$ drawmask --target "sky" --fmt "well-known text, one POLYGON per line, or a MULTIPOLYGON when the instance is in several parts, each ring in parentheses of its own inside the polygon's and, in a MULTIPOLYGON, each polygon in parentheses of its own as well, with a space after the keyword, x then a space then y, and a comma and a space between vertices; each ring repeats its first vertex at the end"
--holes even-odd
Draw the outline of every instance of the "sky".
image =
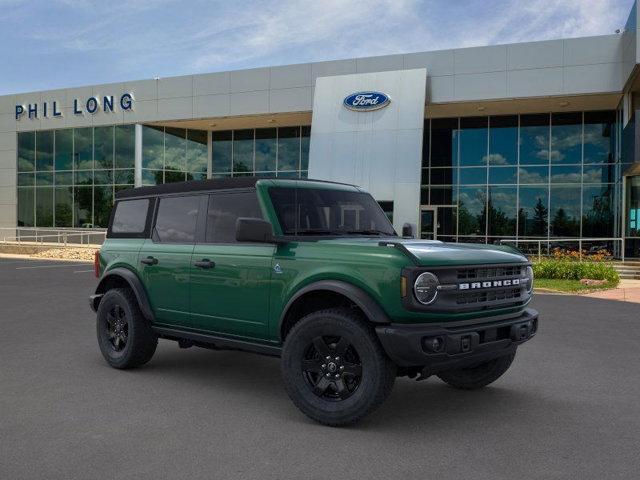
POLYGON ((211 0, 0 0, 0 95, 141 79, 347 58, 582 36, 610 34, 624 27, 634 0, 242 0, 223 1, 211 0))

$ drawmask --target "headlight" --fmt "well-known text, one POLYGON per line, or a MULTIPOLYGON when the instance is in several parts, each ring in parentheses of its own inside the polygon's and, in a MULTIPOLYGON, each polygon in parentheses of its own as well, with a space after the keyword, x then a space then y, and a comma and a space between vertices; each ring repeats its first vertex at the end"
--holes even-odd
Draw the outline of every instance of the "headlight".
POLYGON ((437 296, 439 283, 437 276, 429 272, 425 272, 418 276, 414 284, 413 288, 416 299, 423 305, 428 305, 434 302, 437 296))
POLYGON ((532 293, 534 280, 534 275, 533 270, 531 266, 527 266, 526 271, 526 276, 528 280, 527 291, 528 293, 532 293))

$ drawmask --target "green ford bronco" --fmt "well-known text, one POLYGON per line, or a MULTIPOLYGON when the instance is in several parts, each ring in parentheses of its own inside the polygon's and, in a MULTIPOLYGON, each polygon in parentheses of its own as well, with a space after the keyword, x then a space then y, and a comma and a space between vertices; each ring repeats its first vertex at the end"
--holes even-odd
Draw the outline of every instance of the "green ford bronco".
POLYGON ((153 357, 159 339, 176 340, 180 346, 241 350, 282 357, 281 368, 286 391, 299 410, 320 423, 336 426, 353 423, 374 410, 387 398, 398 375, 422 380, 434 374, 453 387, 465 389, 484 387, 499 378, 511 365, 518 346, 536 334, 538 312, 529 308, 533 286, 532 268, 525 257, 510 247, 443 243, 399 237, 373 197, 356 186, 321 181, 242 178, 186 182, 124 190, 117 195, 105 242, 96 256, 95 269, 100 281, 90 303, 97 316, 97 339, 102 354, 111 366, 121 369, 143 365, 153 357))

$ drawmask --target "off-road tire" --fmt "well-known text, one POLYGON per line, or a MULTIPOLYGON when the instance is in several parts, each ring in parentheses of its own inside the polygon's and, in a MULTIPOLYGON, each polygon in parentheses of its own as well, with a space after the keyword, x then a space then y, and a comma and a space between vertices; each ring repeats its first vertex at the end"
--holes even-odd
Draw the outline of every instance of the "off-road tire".
POLYGON ((472 390, 484 387, 492 383, 502 376, 509 368, 515 357, 515 351, 514 353, 494 359, 472 367, 446 371, 436 374, 439 378, 449 385, 455 388, 467 390, 472 390))
POLYGON ((107 362, 113 367, 119 369, 126 369, 140 366, 150 361, 154 354, 158 343, 158 337, 153 331, 147 319, 145 319, 139 307, 136 297, 130 289, 124 288, 115 288, 107 291, 101 299, 97 312, 97 339, 102 354, 107 362), (108 318, 113 319, 115 313, 119 308, 123 312, 122 323, 127 325, 122 328, 126 331, 126 342, 119 352, 110 337, 110 328, 108 318))
MULTIPOLYGON (((396 367, 384 351, 371 325, 355 311, 345 308, 334 308, 311 313, 302 318, 291 330, 287 336, 283 347, 281 367, 286 391, 293 402, 306 416, 322 424, 330 426, 342 426, 355 423, 372 412, 384 402, 391 392, 396 376, 396 367), (353 376, 348 377, 345 370, 343 388, 348 382, 359 383, 345 398, 326 398, 315 393, 308 372, 303 371, 303 361, 308 362, 310 347, 316 356, 319 351, 313 343, 320 336, 332 352, 337 352, 341 344, 331 343, 333 339, 344 338, 349 344, 344 363, 348 371, 354 369, 354 363, 347 363, 347 358, 355 358, 354 351, 360 363, 360 377, 353 376)), ((338 387, 330 386, 325 395, 342 395, 332 390, 338 387)), ((322 370, 322 376, 327 371, 322 370)))

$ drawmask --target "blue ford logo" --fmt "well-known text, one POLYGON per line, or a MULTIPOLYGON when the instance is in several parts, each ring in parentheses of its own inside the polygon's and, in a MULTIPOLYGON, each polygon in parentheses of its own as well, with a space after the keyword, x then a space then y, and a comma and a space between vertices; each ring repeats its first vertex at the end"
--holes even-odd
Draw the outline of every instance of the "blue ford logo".
POLYGON ((374 91, 366 91, 362 92, 356 92, 346 97, 343 102, 344 106, 349 109, 356 111, 368 111, 377 110, 386 107, 390 102, 390 98, 383 93, 374 91))

